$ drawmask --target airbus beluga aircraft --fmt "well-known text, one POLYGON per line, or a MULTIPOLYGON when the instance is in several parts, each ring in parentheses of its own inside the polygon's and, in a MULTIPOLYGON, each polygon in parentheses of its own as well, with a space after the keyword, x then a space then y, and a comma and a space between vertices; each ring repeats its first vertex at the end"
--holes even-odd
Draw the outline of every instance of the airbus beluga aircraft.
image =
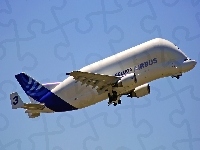
POLYGON ((191 59, 185 54, 174 44, 164 39, 157 38, 152 40, 151 40, 137 46, 124 51, 84 67, 78 71, 74 71, 65 74, 69 76, 62 82, 42 84, 37 81, 25 73, 20 73, 15 76, 17 80, 27 95, 28 95, 32 103, 24 103, 21 99, 17 92, 11 93, 10 96, 12 107, 13 109, 22 108, 26 109, 25 113, 28 113, 30 118, 34 118, 40 116, 40 113, 62 112, 76 110, 95 104, 108 98, 108 105, 114 104, 112 105, 122 104, 120 99, 124 94, 131 98, 136 97, 138 98, 146 95, 150 93, 150 87, 149 82, 161 78, 170 76, 179 79, 182 74, 189 71, 195 67, 196 61, 191 59))

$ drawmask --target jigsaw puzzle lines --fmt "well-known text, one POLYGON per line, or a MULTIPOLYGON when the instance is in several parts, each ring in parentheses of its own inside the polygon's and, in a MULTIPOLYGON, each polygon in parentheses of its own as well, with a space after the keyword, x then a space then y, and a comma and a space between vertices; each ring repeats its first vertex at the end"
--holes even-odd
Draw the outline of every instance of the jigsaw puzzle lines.
POLYGON ((26 41, 32 39, 32 37, 29 37, 24 39, 20 39, 18 33, 16 22, 13 20, 11 20, 7 23, 9 24, 4 24, 0 23, 0 26, 4 26, 4 27, 8 26, 13 25, 15 34, 15 38, 10 39, 6 39, 0 42, 0 46, 2 47, 3 51, 2 60, 4 55, 5 58, 6 54, 6 49, 3 45, 7 43, 12 42, 16 43, 17 55, 19 60, 22 61, 26 58, 24 57, 29 57, 33 59, 34 63, 33 66, 29 67, 24 66, 26 67, 24 67, 25 70, 29 70, 35 68, 37 64, 37 59, 29 52, 28 52, 23 55, 21 54, 20 49, 20 41, 24 41, 24 40, 26 41))
POLYGON ((9 124, 8 118, 4 115, 0 113, 0 119, 1 117, 0 121, 1 125, 0 123, 0 131, 6 130, 8 128, 9 124), (4 121, 1 121, 2 120, 4 121), (3 122, 3 123, 2 124, 2 122, 3 122))
MULTIPOLYGON (((20 35, 21 30, 19 30, 20 23, 13 19, 11 19, 7 22, 0 22, 0 28, 5 29, 10 29, 10 32, 13 32, 14 37, 9 36, 0 41, 0 61, 9 58, 7 54, 10 49, 7 46, 13 42, 16 46, 16 52, 14 53, 20 62, 23 62, 24 66, 21 70, 29 71, 34 70, 39 64, 38 60, 33 51, 28 50, 22 52, 22 42, 31 42, 38 38, 36 33, 33 28, 34 25, 39 25, 41 34, 51 36, 55 33, 61 33, 61 35, 64 40, 56 43, 53 48, 53 54, 55 58, 62 61, 70 60, 73 70, 79 69, 76 63, 74 52, 70 48, 72 42, 68 33, 65 28, 71 24, 75 30, 80 36, 90 34, 95 27, 94 18, 102 15, 103 19, 99 21, 102 25, 105 36, 109 37, 108 44, 112 54, 118 53, 115 47, 119 43, 123 42, 126 36, 125 29, 109 20, 109 16, 122 13, 125 8, 125 6, 134 9, 143 5, 142 9, 149 9, 150 13, 142 17, 139 23, 142 30, 148 34, 155 34, 159 37, 166 37, 163 26, 159 24, 159 15, 156 10, 153 1, 147 0, 142 0, 122 2, 115 0, 111 3, 115 9, 110 10, 105 0, 101 0, 96 3, 100 6, 96 7, 96 12, 92 7, 96 4, 92 3, 84 15, 77 13, 75 16, 65 13, 71 17, 69 18, 60 15, 69 7, 72 7, 71 1, 62 0, 61 4, 58 6, 51 6, 49 11, 53 21, 55 21, 55 26, 49 27, 47 21, 34 18, 28 22, 26 29, 29 35, 25 37, 21 36, 20 35), (111 33, 116 33, 118 36, 112 36, 111 33), (153 22, 153 26, 149 25, 149 22, 153 22), (28 60, 31 64, 26 64, 28 60)), ((72 129, 79 129, 86 125, 88 125, 93 134, 86 134, 84 139, 82 142, 83 149, 87 149, 92 142, 95 149, 103 149, 103 145, 100 145, 101 141, 106 140, 101 135, 100 130, 94 125, 99 118, 104 124, 103 129, 109 128, 112 130, 118 130, 124 122, 123 117, 127 117, 130 118, 130 124, 127 125, 138 131, 137 133, 133 133, 134 130, 129 130, 131 134, 135 134, 137 140, 132 142, 138 142, 141 149, 145 150, 149 148, 146 144, 144 140, 155 136, 154 135, 155 129, 148 118, 140 118, 136 115, 138 111, 142 111, 147 108, 152 107, 152 101, 155 99, 142 99, 147 102, 139 105, 132 99, 128 105, 123 104, 115 109, 108 112, 104 111, 93 114, 86 109, 80 110, 85 118, 83 121, 76 123, 76 118, 71 114, 62 114, 57 116, 56 124, 58 128, 52 131, 49 128, 49 121, 45 115, 41 116, 43 131, 29 135, 28 139, 31 143, 32 149, 36 149, 37 144, 35 139, 43 136, 46 149, 61 150, 66 148, 59 146, 59 143, 51 144, 51 138, 54 136, 63 134, 68 136, 69 130, 60 122, 65 119, 70 121, 69 127, 72 129), (128 116, 121 116, 129 111, 132 113, 128 116), (116 121, 110 121, 108 117, 115 117, 116 121), (116 115, 109 114, 112 111, 116 115)), ((171 143, 172 148, 178 150, 180 144, 187 144, 191 150, 195 148, 193 143, 200 143, 200 137, 194 137, 193 132, 194 128, 190 120, 184 118, 187 111, 187 109, 180 96, 183 92, 187 91, 191 96, 191 100, 200 101, 200 99, 193 93, 194 87, 190 85, 178 90, 176 89, 171 80, 167 80, 169 86, 172 90, 172 93, 164 97, 162 96, 162 92, 157 88, 152 87, 151 89, 157 92, 156 100, 160 102, 165 102, 171 98, 175 98, 180 107, 170 112, 168 120, 177 130, 181 130, 185 126, 188 137, 176 140, 171 143), (175 121, 175 115, 183 115, 183 120, 180 122, 175 121)), ((176 44, 180 44, 179 33, 183 33, 186 41, 193 41, 200 38, 200 32, 192 33, 190 27, 184 24, 172 26, 170 31, 168 31, 176 42, 176 44)), ((5 80, 1 82, 0 89, 0 102, 4 104, 5 100, 7 104, 8 94, 5 88, 5 84, 9 84, 14 91, 18 88, 13 81, 5 80)), ((10 142, 4 143, 0 140, 0 149, 5 150, 12 146, 16 146, 17 149, 22 149, 23 140, 12 138, 10 142)), ((0 131, 3 133, 10 125, 9 119, 5 113, 0 113, 0 131)), ((6 15, 8 19, 13 12, 11 3, 7 0, 4 1, 5 9, 4 7, 0 9, 0 15, 6 15)), ((177 0, 170 1, 162 0, 162 5, 169 9, 176 7, 181 1, 177 0)), ((85 59, 85 64, 90 64, 90 59, 95 58, 99 60, 103 58, 100 54, 94 52, 87 55, 85 59)), ((166 145, 158 143, 158 145, 153 147, 152 150, 168 149, 166 145)), ((200 0, 190 0, 190 4, 195 8, 199 7, 200 0)), ((196 12, 194 16, 196 23, 200 26, 200 12, 196 12)), ((129 149, 128 145, 116 145, 117 149, 129 149)), ((65 74, 59 74, 57 79, 65 78, 65 74)), ((138 38, 137 34, 134 38, 138 38)), ((199 61, 200 59, 200 52, 199 54, 199 61)))
POLYGON ((11 6, 8 0, 4 0, 4 2, 5 2, 8 9, 0 9, 0 13, 4 13, 11 14, 12 10, 11 6))
POLYGON ((17 139, 15 140, 14 140, 8 143, 4 144, 3 145, 0 140, 0 147, 1 150, 5 150, 11 146, 12 145, 13 145, 17 144, 18 145, 14 147, 17 148, 19 150, 21 150, 21 145, 22 141, 18 139, 17 139))
POLYGON ((179 95, 180 92, 180 94, 184 91, 189 89, 193 89, 192 88, 191 86, 185 87, 184 89, 178 90, 180 91, 175 90, 175 88, 170 80, 168 80, 168 82, 173 92, 173 94, 168 96, 167 99, 171 97, 176 97, 176 98, 179 103, 181 108, 181 110, 178 109, 171 112, 169 116, 170 120, 170 121, 175 127, 180 128, 185 124, 187 128, 188 136, 189 139, 188 140, 182 139, 184 140, 178 140, 173 143, 173 145, 177 145, 174 143, 186 142, 186 140, 189 144, 190 149, 193 149, 192 142, 196 141, 198 139, 194 139, 194 141, 193 141, 191 132, 190 123, 186 120, 182 121, 180 125, 175 123, 174 122, 172 116, 177 113, 182 115, 183 114, 185 113, 185 109, 181 99, 179 95))

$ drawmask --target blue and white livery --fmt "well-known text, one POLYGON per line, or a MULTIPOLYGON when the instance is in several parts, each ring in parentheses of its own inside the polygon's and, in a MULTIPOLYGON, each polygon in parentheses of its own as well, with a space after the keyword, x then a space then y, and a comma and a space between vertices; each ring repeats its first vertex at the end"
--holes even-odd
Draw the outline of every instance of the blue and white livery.
POLYGON ((195 67, 197 61, 189 59, 175 44, 163 39, 157 38, 109 57, 87 66, 78 71, 74 71, 65 74, 70 76, 61 82, 42 84, 37 81, 25 73, 20 73, 15 76, 22 88, 29 97, 32 103, 24 103, 21 99, 17 92, 11 93, 10 96, 12 107, 13 109, 24 108, 28 114, 30 118, 34 118, 40 116, 41 113, 46 113, 70 111, 80 109, 97 103, 106 99, 108 99, 108 105, 114 104, 112 105, 122 104, 120 99, 124 94, 131 98, 136 97, 138 98, 146 95, 150 93, 150 87, 149 82, 161 78, 170 76, 179 79, 182 74, 189 71, 195 67))

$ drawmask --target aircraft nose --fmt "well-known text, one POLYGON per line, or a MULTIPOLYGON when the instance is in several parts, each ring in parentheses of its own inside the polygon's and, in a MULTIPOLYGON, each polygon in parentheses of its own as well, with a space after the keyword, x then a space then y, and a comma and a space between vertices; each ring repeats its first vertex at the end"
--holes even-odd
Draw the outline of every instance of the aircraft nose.
POLYGON ((197 63, 194 59, 193 62, 194 67, 195 67, 197 63))
POLYGON ((192 69, 196 66, 197 62, 194 60, 190 60, 189 65, 191 65, 192 69))
POLYGON ((196 66, 197 62, 194 60, 186 60, 188 61, 184 61, 183 64, 184 64, 183 67, 183 71, 186 72, 191 70, 196 66))

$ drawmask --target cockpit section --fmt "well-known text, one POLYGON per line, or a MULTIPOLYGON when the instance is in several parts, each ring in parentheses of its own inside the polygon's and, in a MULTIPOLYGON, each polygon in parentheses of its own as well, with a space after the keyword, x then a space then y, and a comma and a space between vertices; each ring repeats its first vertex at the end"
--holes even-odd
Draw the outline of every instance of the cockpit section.
POLYGON ((178 67, 174 67, 178 69, 179 67, 179 71, 176 73, 178 74, 172 75, 172 78, 175 77, 178 79, 181 78, 179 77, 183 75, 181 74, 189 71, 193 69, 197 63, 196 61, 191 59, 187 57, 183 60, 183 62, 178 65, 176 66, 178 67))
POLYGON ((180 48, 178 46, 174 44, 178 49, 180 48))
POLYGON ((191 60, 190 58, 185 58, 184 61, 191 60))

